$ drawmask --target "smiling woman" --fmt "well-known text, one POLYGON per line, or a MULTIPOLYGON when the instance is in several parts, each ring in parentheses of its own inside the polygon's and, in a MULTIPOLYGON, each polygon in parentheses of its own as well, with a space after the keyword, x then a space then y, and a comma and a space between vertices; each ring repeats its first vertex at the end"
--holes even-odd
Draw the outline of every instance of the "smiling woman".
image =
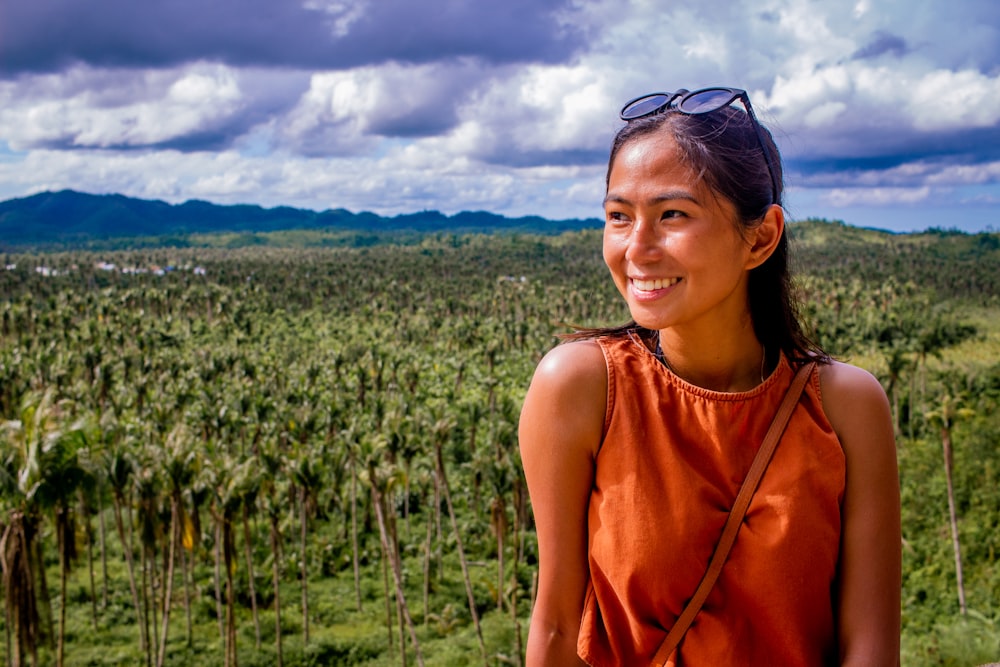
POLYGON ((634 321, 622 327, 581 332, 550 352, 537 367, 519 423, 522 458, 536 520, 539 549, 539 584, 528 647, 528 665, 773 665, 889 665, 898 663, 900 610, 900 505, 893 435, 886 396, 872 375, 832 359, 802 333, 790 289, 780 159, 770 134, 757 122, 745 91, 717 88, 642 96, 622 109, 626 123, 613 142, 607 176, 603 256, 634 321))

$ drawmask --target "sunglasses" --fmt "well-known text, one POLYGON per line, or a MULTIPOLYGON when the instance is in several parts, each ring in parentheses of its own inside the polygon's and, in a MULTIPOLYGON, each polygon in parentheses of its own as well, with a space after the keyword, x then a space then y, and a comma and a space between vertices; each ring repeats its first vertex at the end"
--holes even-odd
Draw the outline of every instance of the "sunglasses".
POLYGON ((772 203, 777 203, 779 190, 776 175, 776 169, 766 143, 761 126, 755 115, 746 90, 723 87, 712 87, 693 91, 682 89, 672 93, 651 93, 636 98, 625 104, 620 113, 620 119, 627 121, 670 111, 674 111, 689 115, 696 115, 710 113, 729 106, 738 100, 743 104, 753 127, 763 154, 769 173, 772 186, 772 203))

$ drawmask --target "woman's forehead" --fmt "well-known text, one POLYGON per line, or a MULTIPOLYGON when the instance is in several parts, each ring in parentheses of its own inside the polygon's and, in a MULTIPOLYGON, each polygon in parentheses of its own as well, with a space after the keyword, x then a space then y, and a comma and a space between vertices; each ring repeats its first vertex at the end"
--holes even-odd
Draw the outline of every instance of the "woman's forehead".
POLYGON ((696 183, 701 181, 689 166, 676 142, 669 133, 657 133, 634 138, 621 147, 612 163, 608 181, 608 193, 627 182, 637 183, 688 184, 688 188, 694 188, 696 183))

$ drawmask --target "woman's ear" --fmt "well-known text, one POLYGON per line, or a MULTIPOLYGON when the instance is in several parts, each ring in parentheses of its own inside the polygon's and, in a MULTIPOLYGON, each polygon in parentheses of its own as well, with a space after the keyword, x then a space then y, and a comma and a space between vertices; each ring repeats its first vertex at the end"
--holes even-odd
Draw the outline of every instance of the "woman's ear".
POLYGON ((778 205, 771 205, 760 224, 751 230, 748 240, 750 250, 746 269, 752 269, 758 267, 768 259, 777 247, 783 234, 785 222, 783 208, 778 205))

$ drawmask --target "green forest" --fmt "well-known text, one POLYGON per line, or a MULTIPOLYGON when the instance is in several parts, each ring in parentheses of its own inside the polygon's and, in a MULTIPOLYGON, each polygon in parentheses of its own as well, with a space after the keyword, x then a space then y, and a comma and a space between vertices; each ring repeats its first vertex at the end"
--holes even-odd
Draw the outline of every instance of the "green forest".
MULTIPOLYGON (((436 233, 359 239, 321 230, 189 236, 181 243, 127 250, 0 251, 0 561, 3 579, 5 665, 279 665, 522 665, 535 581, 536 543, 517 447, 517 419, 534 365, 572 327, 620 324, 629 316, 600 258, 601 231, 592 229, 554 235, 436 233)), ((896 235, 823 220, 791 224, 803 319, 826 350, 877 375, 890 397, 897 436, 903 506, 903 666, 976 665, 1000 660, 1000 236, 942 231, 896 235)))

